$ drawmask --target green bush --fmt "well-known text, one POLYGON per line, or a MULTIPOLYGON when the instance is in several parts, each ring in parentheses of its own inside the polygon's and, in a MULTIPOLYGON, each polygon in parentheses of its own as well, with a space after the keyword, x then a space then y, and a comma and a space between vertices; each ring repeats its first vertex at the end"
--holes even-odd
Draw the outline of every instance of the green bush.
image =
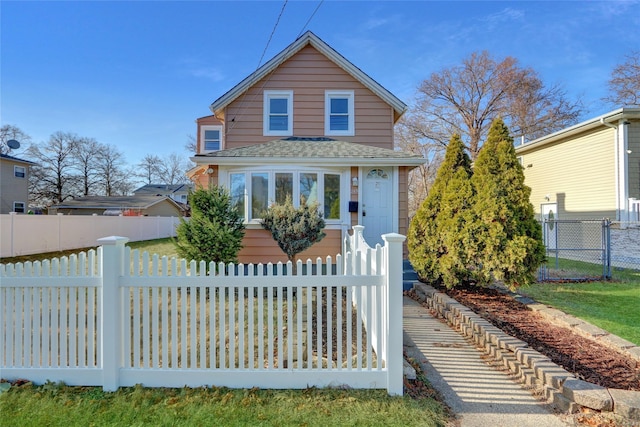
POLYGON ((513 288, 533 283, 536 270, 545 259, 540 226, 536 220, 529 198, 530 190, 524 183, 524 174, 516 156, 512 138, 501 119, 494 121, 484 144, 475 162, 473 170, 460 138, 456 134, 451 138, 443 163, 440 167, 432 189, 412 220, 408 232, 407 240, 410 261, 421 279, 426 282, 453 287, 465 283, 488 284, 495 280, 501 281, 513 288))
POLYGON ((529 199, 531 189, 525 185, 523 169, 518 161, 509 131, 500 118, 492 123, 487 139, 476 160, 471 181, 476 193, 473 211, 473 220, 468 223, 469 234, 472 238, 469 247, 470 255, 477 260, 478 268, 476 278, 483 283, 489 283, 494 280, 498 280, 513 288, 535 282, 535 272, 545 258, 545 251, 542 239, 542 232, 529 199))
POLYGON ((323 230, 325 226, 325 222, 320 211, 319 211, 317 202, 309 204, 302 200, 299 208, 294 207, 290 196, 287 197, 283 204, 272 204, 262 215, 262 219, 261 223, 263 228, 271 232, 273 238, 281 249, 286 255, 289 261, 293 262, 295 270, 295 256, 307 249, 324 238, 325 234, 323 230))
POLYGON ((471 170, 471 161, 465 151, 463 143, 458 135, 454 135, 449 142, 444 160, 438 171, 435 181, 427 197, 416 213, 410 224, 407 239, 410 260, 417 273, 422 280, 433 283, 443 283, 448 286, 454 286, 469 277, 469 268, 466 258, 464 245, 465 239, 462 234, 466 231, 464 222, 465 214, 470 208, 473 192, 470 182, 471 170))
POLYGON ((237 256, 241 248, 245 227, 243 223, 243 216, 232 206, 230 196, 224 188, 215 186, 207 190, 201 188, 189 194, 189 202, 191 209, 191 218, 187 220, 181 219, 180 223, 177 228, 177 236, 174 242, 179 255, 189 260, 221 262, 227 263, 232 262, 237 262, 237 256))

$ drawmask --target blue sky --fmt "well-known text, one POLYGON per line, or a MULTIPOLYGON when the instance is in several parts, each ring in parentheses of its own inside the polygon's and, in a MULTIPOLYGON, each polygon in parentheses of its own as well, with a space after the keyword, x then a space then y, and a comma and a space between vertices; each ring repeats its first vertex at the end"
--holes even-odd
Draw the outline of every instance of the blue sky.
POLYGON ((418 85, 432 73, 458 64, 472 52, 486 50, 496 57, 514 56, 523 67, 533 67, 548 85, 561 84, 571 97, 582 96, 589 110, 583 120, 609 111, 599 100, 606 94, 606 83, 614 66, 624 61, 624 55, 640 48, 640 1, 570 2, 532 1, 528 2, 434 1, 288 1, 280 17, 284 1, 4 1, 0 1, 1 47, 0 113, 2 124, 16 125, 32 137, 34 143, 46 141, 54 131, 71 132, 119 147, 129 164, 134 164, 147 154, 165 156, 173 152, 183 154, 187 135, 196 135, 195 119, 210 114, 208 105, 306 31, 310 30, 405 102, 412 105, 418 85), (259 62, 279 16, 279 23, 261 63, 259 62))

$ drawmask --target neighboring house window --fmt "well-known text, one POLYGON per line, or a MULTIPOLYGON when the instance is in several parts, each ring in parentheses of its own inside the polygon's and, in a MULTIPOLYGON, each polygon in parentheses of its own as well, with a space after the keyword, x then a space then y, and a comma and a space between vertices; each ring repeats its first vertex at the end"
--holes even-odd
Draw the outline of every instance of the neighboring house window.
POLYGON ((355 134, 354 123, 354 91, 325 91, 325 135, 352 136, 355 134))
POLYGON ((26 176, 26 167, 20 166, 14 166, 14 176, 18 178, 25 178, 26 176))
POLYGON ((201 148, 200 152, 203 153, 218 151, 222 148, 222 126, 201 126, 201 148))
POLYGON ((245 213, 246 221, 259 220, 264 212, 272 202, 282 204, 289 195, 295 206, 299 206, 302 198, 310 203, 317 202, 326 220, 340 220, 341 215, 340 208, 341 174, 318 171, 270 171, 248 172, 233 172, 229 174, 229 188, 232 205, 236 207, 240 213, 245 213), (247 202, 251 207, 244 209, 247 202), (245 199, 245 192, 249 197, 245 199))
POLYGON ((23 202, 13 202, 13 212, 20 213, 25 213, 25 203, 23 202))
POLYGON ((293 135, 293 91, 264 91, 264 136, 289 136, 293 135))

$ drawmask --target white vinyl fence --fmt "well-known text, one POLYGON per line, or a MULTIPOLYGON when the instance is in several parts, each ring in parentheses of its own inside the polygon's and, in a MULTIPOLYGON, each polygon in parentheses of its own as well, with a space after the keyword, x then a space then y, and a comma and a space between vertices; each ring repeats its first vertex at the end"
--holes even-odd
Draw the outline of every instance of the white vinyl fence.
POLYGON ((70 385, 102 386, 107 391, 137 384, 152 387, 209 386, 280 388, 347 386, 355 388, 386 388, 390 394, 402 394, 402 244, 404 236, 393 234, 384 235, 385 246, 368 247, 361 239, 362 227, 357 226, 347 245, 351 250, 332 259, 298 262, 294 273, 291 264, 245 265, 199 263, 142 254, 125 246, 127 237, 100 238, 98 250, 58 260, 0 266, 0 314, 2 325, 0 340, 0 371, 5 379, 25 378, 35 382, 60 381, 70 385))
POLYGON ((0 218, 0 257, 9 257, 84 248, 95 246, 98 239, 108 235, 128 236, 130 241, 140 241, 176 236, 175 231, 180 219, 176 217, 122 216, 51 215, 32 215, 2 214, 0 218))

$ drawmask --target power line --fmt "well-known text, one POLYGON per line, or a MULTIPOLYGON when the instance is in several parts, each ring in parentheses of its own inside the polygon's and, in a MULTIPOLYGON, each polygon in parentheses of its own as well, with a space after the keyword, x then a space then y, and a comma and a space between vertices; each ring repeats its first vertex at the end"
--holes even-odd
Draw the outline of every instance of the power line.
POLYGON ((283 4, 280 12, 278 16, 275 24, 270 35, 259 61, 256 70, 259 69, 260 66, 265 55, 269 45, 277 28, 284 11, 286 6, 289 0, 285 0, 283 4))

